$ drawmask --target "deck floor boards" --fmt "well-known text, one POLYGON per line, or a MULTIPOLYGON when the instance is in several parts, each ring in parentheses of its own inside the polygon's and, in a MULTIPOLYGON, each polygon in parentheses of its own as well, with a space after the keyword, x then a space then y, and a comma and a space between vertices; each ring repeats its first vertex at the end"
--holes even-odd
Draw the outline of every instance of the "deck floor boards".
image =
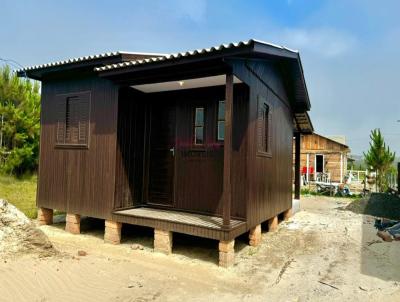
MULTIPOLYGON (((141 218, 145 218, 158 220, 165 221, 173 223, 178 223, 211 229, 220 230, 223 226, 223 220, 221 217, 204 215, 200 214, 182 212, 178 211, 170 210, 157 209, 153 208, 142 207, 140 208, 136 208, 116 211, 112 214, 117 215, 121 215, 134 217, 141 218)), ((234 229, 246 223, 240 220, 231 219, 230 229, 234 229)))

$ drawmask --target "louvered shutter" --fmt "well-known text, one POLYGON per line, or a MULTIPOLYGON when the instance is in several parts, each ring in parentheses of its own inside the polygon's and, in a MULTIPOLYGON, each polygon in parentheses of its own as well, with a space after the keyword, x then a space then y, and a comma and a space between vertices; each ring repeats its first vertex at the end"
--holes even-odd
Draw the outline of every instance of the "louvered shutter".
POLYGON ((90 92, 82 92, 84 93, 79 93, 57 96, 57 118, 56 141, 57 144, 68 145, 80 145, 84 146, 88 144, 90 117, 90 92))
POLYGON ((59 144, 63 144, 65 143, 66 131, 66 124, 65 126, 66 120, 66 98, 63 96, 58 95, 56 98, 56 116, 57 120, 56 131, 56 143, 59 144))
POLYGON ((265 108, 263 98, 259 96, 258 99, 258 107, 257 126, 257 143, 258 147, 257 149, 262 152, 265 151, 265 108))
POLYGON ((267 118, 268 122, 267 137, 267 148, 266 152, 270 153, 271 152, 272 136, 273 132, 272 131, 273 124, 272 123, 272 106, 268 105, 268 111, 267 118))
POLYGON ((73 97, 69 98, 70 107, 69 105, 70 120, 69 133, 70 131, 69 143, 74 145, 78 144, 78 138, 79 134, 78 131, 78 127, 80 116, 79 118, 80 113, 79 110, 80 96, 75 96, 77 97, 73 97))
POLYGON ((263 153, 268 153, 269 156, 271 152, 272 134, 272 106, 268 103, 266 98, 262 96, 258 96, 257 119, 257 151, 263 153))
POLYGON ((90 93, 84 93, 80 95, 79 99, 78 110, 78 114, 79 118, 77 126, 78 138, 78 143, 81 144, 87 145, 88 143, 89 129, 90 117, 89 119, 90 107, 90 93))

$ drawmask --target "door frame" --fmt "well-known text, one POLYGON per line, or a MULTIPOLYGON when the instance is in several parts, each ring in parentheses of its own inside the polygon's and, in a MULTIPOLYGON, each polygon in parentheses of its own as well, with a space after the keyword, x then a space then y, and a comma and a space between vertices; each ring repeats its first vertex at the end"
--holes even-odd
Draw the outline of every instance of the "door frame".
POLYGON ((323 154, 315 154, 315 173, 325 173, 325 155, 323 154), (318 172, 317 169, 317 156, 322 156, 322 172, 318 172))
POLYGON ((174 118, 175 116, 174 127, 174 136, 173 143, 174 147, 173 166, 172 193, 172 199, 170 204, 164 204, 151 202, 149 199, 149 185, 150 171, 150 167, 151 135, 151 128, 152 116, 154 101, 149 102, 146 110, 145 117, 145 135, 144 133, 145 141, 144 146, 145 152, 145 156, 143 174, 144 181, 143 186, 143 204, 145 204, 153 207, 166 208, 174 208, 176 204, 176 199, 177 175, 177 162, 176 157, 177 147, 176 149, 177 141, 177 116, 178 112, 176 104, 176 101, 166 100, 173 104, 174 118))

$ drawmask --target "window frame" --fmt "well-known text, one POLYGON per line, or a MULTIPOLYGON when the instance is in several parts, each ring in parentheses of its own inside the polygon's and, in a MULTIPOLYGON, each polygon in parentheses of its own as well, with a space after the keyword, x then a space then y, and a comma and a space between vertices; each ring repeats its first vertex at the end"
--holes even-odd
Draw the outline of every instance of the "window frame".
POLYGON ((205 106, 195 106, 194 109, 193 129, 193 142, 194 146, 204 146, 205 144, 205 136, 206 138, 205 131, 206 111, 205 106), (203 117, 202 124, 198 125, 197 122, 197 114, 198 110, 202 110, 203 112, 203 117), (202 129, 202 143, 197 143, 197 139, 196 132, 197 129, 202 129))
POLYGON ((216 134, 217 142, 223 143, 225 140, 225 103, 226 103, 225 100, 219 100, 217 106, 217 117, 216 134), (223 122, 224 128, 224 135, 222 138, 219 136, 220 132, 220 122, 223 122), (224 114, 222 118, 220 118, 220 104, 223 103, 224 107, 224 114))
POLYGON ((55 148, 74 149, 88 149, 90 142, 90 128, 91 106, 91 91, 78 91, 80 92, 75 92, 56 95, 56 109, 55 113, 56 119, 55 136, 55 148), (87 111, 83 112, 81 116, 72 116, 71 108, 82 110, 78 107, 83 105, 87 106, 87 111), (80 131, 81 123, 86 122, 85 137, 85 142, 81 143, 80 131), (72 142, 71 132, 67 133, 67 128, 74 129, 70 127, 75 127, 77 132, 77 142, 72 142), (71 101, 75 98, 79 99, 82 98, 86 101, 72 107, 71 101), (60 135, 59 131, 63 131, 63 139, 60 139, 60 135), (84 116, 86 120, 80 119, 84 116), (76 126, 72 124, 76 122, 76 126))
POLYGON ((257 121, 256 132, 257 156, 272 157, 272 128, 273 124, 272 117, 273 108, 272 103, 268 101, 267 97, 261 95, 257 95, 257 121), (260 138, 263 138, 263 143, 261 146, 260 138), (260 118, 261 113, 263 116, 262 121, 260 118), (264 109, 267 108, 267 110, 264 109))

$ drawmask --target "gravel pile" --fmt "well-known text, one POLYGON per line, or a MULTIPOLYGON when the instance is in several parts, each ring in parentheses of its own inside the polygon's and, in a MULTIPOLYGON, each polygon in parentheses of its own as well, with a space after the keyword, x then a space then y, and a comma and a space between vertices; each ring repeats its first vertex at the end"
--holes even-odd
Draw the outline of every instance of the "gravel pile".
POLYGON ((8 256, 14 256, 22 254, 37 254, 41 257, 51 256, 56 252, 51 243, 45 234, 35 226, 35 224, 30 220, 20 211, 14 206, 6 201, 7 200, 0 199, 0 258, 8 256))

